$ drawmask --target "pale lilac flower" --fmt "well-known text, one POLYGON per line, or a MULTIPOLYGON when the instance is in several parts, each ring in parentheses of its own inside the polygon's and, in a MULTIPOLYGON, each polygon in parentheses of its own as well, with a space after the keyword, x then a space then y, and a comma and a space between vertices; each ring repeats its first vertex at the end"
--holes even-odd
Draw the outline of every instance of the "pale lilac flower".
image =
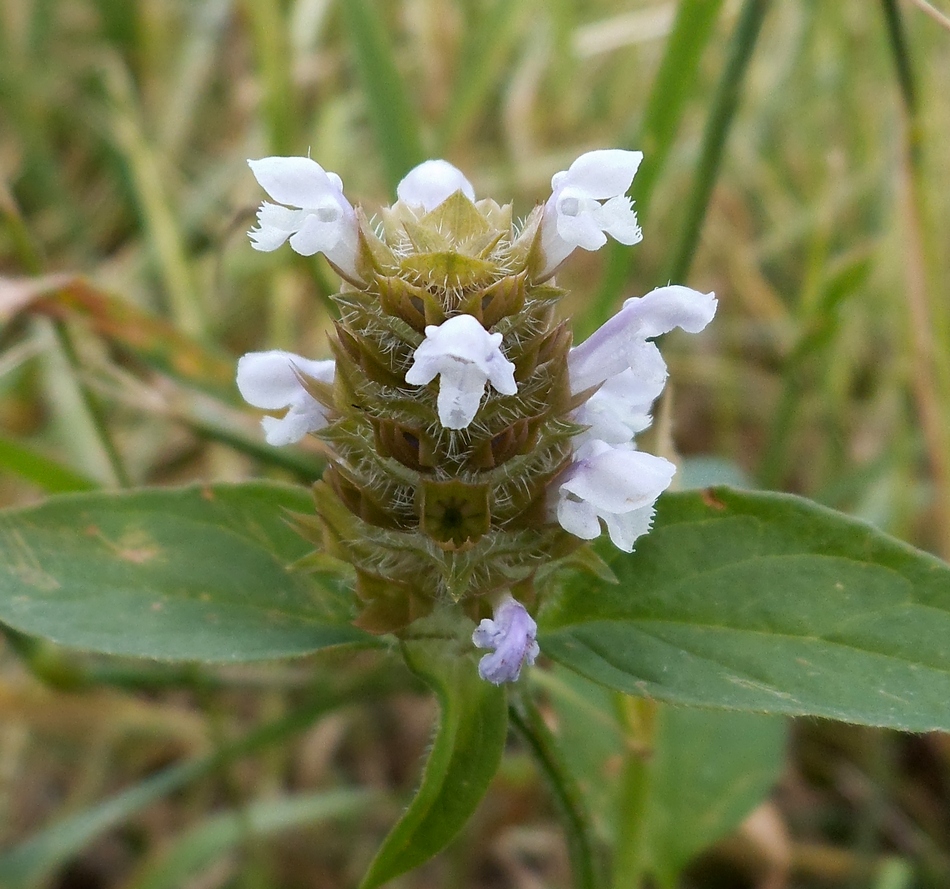
POLYGON ((552 193, 545 205, 541 225, 541 245, 545 260, 542 276, 550 275, 578 247, 590 251, 596 250, 606 244, 608 235, 625 245, 635 244, 643 238, 630 200, 626 196, 643 156, 641 152, 608 149, 588 152, 577 158, 567 171, 561 171, 552 178, 552 193))
POLYGON ((667 375, 666 365, 651 338, 680 327, 692 333, 702 330, 714 316, 717 304, 713 293, 703 294, 682 286, 660 287, 643 297, 627 299, 621 311, 569 354, 568 363, 572 392, 576 395, 593 390, 591 396, 574 412, 574 421, 588 428, 575 437, 575 461, 554 484, 549 495, 553 513, 562 528, 584 540, 599 537, 603 520, 613 543, 624 551, 632 551, 635 540, 650 529, 655 499, 669 486, 676 468, 667 460, 637 451, 633 445, 635 435, 649 426, 651 405, 663 389, 667 375))
POLYGON ((612 445, 630 443, 636 435, 650 426, 652 421, 650 413, 652 404, 662 391, 667 377, 666 365, 653 343, 644 342, 643 357, 636 365, 636 370, 629 368, 609 378, 574 414, 574 421, 589 428, 574 438, 578 445, 589 440, 597 439, 612 445))
POLYGON ((493 649, 492 653, 481 658, 478 669, 481 678, 496 685, 517 681, 523 666, 532 666, 540 652, 536 639, 537 626, 522 604, 508 594, 493 608, 493 619, 483 619, 472 635, 472 643, 479 649, 493 649))
POLYGON ((583 343, 570 351, 569 366, 572 392, 579 393, 598 385, 630 367, 639 375, 641 370, 652 375, 663 361, 655 346, 646 340, 679 327, 691 333, 699 332, 710 322, 716 312, 717 302, 713 293, 704 294, 681 285, 669 285, 654 290, 643 297, 627 299, 621 310, 597 330, 583 343))
POLYGON ((300 377, 308 377, 330 384, 334 378, 334 364, 332 360, 316 361, 280 350, 246 353, 238 362, 237 384, 242 397, 252 406, 268 410, 288 409, 282 418, 264 417, 261 422, 268 443, 277 447, 299 441, 307 434, 323 428, 327 425, 325 409, 307 390, 300 377))
POLYGON ((649 530, 655 501, 669 485, 675 472, 675 466, 663 458, 641 452, 628 445, 613 447, 602 441, 592 439, 578 449, 575 460, 555 485, 555 507, 557 520, 566 531, 588 541, 601 534, 600 519, 605 522, 612 542, 623 551, 630 552, 637 537, 649 530))
POLYGON ((305 256, 321 253, 348 278, 357 278, 356 263, 358 240, 358 225, 353 207, 343 195, 341 178, 334 173, 326 171, 312 159, 300 157, 269 157, 258 160, 249 160, 248 164, 259 183, 277 204, 263 202, 258 214, 258 227, 248 232, 253 248, 267 252, 275 250, 288 240, 293 250, 305 256))
POLYGON ((501 351, 502 333, 490 334, 473 315, 461 314, 448 319, 438 326, 430 325, 425 328, 426 338, 415 352, 412 364, 405 377, 407 383, 418 386, 425 385, 440 375, 437 409, 442 427, 449 429, 462 429, 467 427, 474 418, 488 381, 500 394, 511 395, 518 393, 514 375, 514 364, 506 359, 501 351))
POLYGON ((442 159, 426 160, 414 168, 404 177, 397 187, 397 198, 409 206, 420 206, 427 212, 434 209, 459 190, 471 201, 475 201, 474 189, 469 181, 456 167, 442 159))

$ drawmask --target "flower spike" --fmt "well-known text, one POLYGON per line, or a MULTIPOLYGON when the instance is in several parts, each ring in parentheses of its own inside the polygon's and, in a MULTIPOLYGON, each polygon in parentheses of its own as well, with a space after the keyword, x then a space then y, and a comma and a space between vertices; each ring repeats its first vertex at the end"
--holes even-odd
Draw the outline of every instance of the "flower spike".
POLYGON ((493 609, 493 619, 483 619, 472 635, 472 643, 479 649, 493 649, 492 653, 481 658, 478 669, 481 678, 496 685, 517 681, 523 666, 532 666, 540 652, 536 639, 537 626, 522 604, 507 594, 493 609))
POLYGON ((248 164, 260 184, 274 200, 287 206, 263 202, 258 213, 258 227, 248 233, 254 249, 267 252, 275 250, 288 240, 294 251, 306 256, 321 252, 347 277, 356 279, 357 223, 354 210, 343 194, 341 177, 325 170, 312 159, 298 157, 269 157, 258 160, 249 160, 248 164))
POLYGON ((716 313, 716 297, 674 285, 626 302, 618 314, 573 350, 568 325, 554 308, 564 292, 549 279, 573 249, 598 250, 610 237, 629 245, 641 239, 628 191, 641 160, 639 151, 589 151, 552 179, 552 195, 522 225, 513 220, 511 206, 479 199, 467 177, 445 160, 428 160, 406 173, 392 206, 362 211, 344 199, 340 179, 307 158, 267 158, 249 163, 268 196, 251 237, 256 250, 273 250, 287 242, 300 253, 323 252, 346 280, 337 295, 331 338, 334 361, 316 362, 282 351, 250 353, 238 363, 238 386, 249 403, 276 414, 262 420, 268 442, 280 446, 316 432, 327 464, 312 489, 317 517, 296 516, 296 529, 320 551, 353 565, 354 625, 373 634, 442 633, 447 619, 464 619, 479 654, 478 675, 496 685, 514 681, 538 658, 537 624, 522 602, 543 602, 560 561, 590 564, 584 544, 605 532, 619 549, 629 552, 653 522, 655 502, 675 474, 672 462, 637 449, 634 438, 651 424, 652 405, 663 389, 668 371, 654 339, 676 327, 699 332, 716 313))
POLYGON ((617 149, 589 151, 577 158, 567 171, 561 171, 552 178, 552 193, 545 205, 541 226, 541 245, 544 256, 543 278, 550 275, 578 247, 590 251, 597 250, 607 242, 607 235, 626 245, 633 245, 643 238, 630 200, 626 196, 642 158, 642 153, 617 149))
POLYGON ((405 377, 407 383, 418 386, 426 385, 440 374, 440 384, 437 406, 441 425, 448 429, 463 429, 469 426, 477 412, 487 381, 501 394, 512 395, 517 394, 517 385, 514 378, 514 364, 506 359, 501 351, 502 333, 489 334, 477 319, 471 315, 463 314, 448 319, 439 326, 430 325, 425 328, 426 338, 414 353, 413 363, 405 377))

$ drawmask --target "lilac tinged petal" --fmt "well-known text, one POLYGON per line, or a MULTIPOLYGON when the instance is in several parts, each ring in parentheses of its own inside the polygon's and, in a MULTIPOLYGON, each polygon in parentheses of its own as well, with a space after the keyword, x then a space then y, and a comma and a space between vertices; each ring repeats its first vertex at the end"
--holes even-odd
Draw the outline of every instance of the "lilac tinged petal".
POLYGON ((609 446, 604 442, 595 440, 581 447, 561 486, 563 490, 589 503, 601 513, 623 513, 651 504, 669 485, 675 472, 675 466, 663 458, 627 448, 609 446))
POLYGON ((579 447, 575 461, 552 490, 550 496, 553 516, 566 531, 582 539, 593 539, 601 533, 600 520, 605 523, 613 543, 625 551, 632 551, 634 541, 649 529, 655 500, 669 484, 676 468, 664 459, 640 452, 626 446, 611 447, 603 441, 593 440, 579 447))
MULTIPOLYGON (((515 365, 504 357, 499 348, 495 348, 487 360, 488 372, 488 381, 496 391, 503 395, 516 395, 518 390, 514 375, 515 365)), ((492 335, 497 336, 499 346, 501 341, 501 334, 492 335)))
POLYGON ((477 365, 452 358, 450 363, 446 363, 440 372, 440 384, 437 402, 437 407, 440 421, 445 429, 466 429, 476 415, 484 391, 486 377, 477 365))
POLYGON ((469 180, 455 167, 443 159, 425 161, 414 168, 404 177, 397 187, 397 197, 405 203, 414 206, 422 206, 427 213, 438 206, 457 191, 461 191, 470 201, 475 202, 474 190, 469 180))
POLYGON ((580 195, 572 194, 565 190, 558 199, 556 220, 557 234, 563 241, 589 251, 597 250, 606 243, 607 238, 597 220, 597 216, 601 206, 595 201, 580 195))
POLYGON ((717 303, 713 293, 704 294, 683 286, 673 285, 656 289, 644 297, 628 299, 621 310, 596 331, 583 343, 571 350, 569 361, 572 392, 579 393, 599 384, 628 367, 634 367, 642 354, 642 343, 648 338, 668 332, 678 326, 690 332, 698 332, 706 326, 715 314, 717 303))
POLYGON ((597 210, 595 214, 596 221, 603 231, 622 244, 629 246, 633 245, 642 240, 642 233, 630 199, 624 196, 619 196, 610 199, 597 210))
POLYGON ((282 350, 246 353, 238 362, 237 384, 243 398, 252 406, 265 409, 278 409, 288 407, 299 399, 301 393, 309 396, 300 381, 298 373, 325 382, 332 382, 334 375, 334 362, 330 360, 321 361, 308 359, 282 350))
POLYGON ((599 439, 611 445, 628 444, 636 434, 649 427, 651 423, 650 410, 653 402, 662 391, 667 375, 665 363, 653 343, 643 342, 644 349, 651 358, 641 361, 636 369, 629 368, 608 379, 575 413, 574 420, 579 424, 591 427, 577 437, 581 442, 591 439, 599 439))
POLYGON ((514 365, 506 359, 501 351, 502 334, 490 334, 473 315, 461 314, 448 319, 440 325, 426 326, 426 338, 417 349, 405 378, 410 385, 425 385, 440 375, 438 406, 440 421, 445 428, 454 429, 466 428, 474 418, 488 381, 501 394, 516 394, 517 387, 514 377, 514 365))
POLYGON ((678 326, 689 333, 699 333, 709 324, 716 312, 717 304, 714 293, 705 294, 681 285, 669 285, 654 290, 640 298, 634 297, 625 301, 623 310, 629 310, 638 320, 641 337, 650 338, 669 332, 678 326))
POLYGON ((261 425, 265 433, 265 440, 269 445, 278 447, 296 443, 303 439, 309 432, 316 431, 326 425, 322 407, 318 403, 312 411, 298 411, 291 408, 283 418, 266 416, 261 419, 261 425))
POLYGON ((305 256, 310 256, 320 252, 327 253, 339 244, 342 235, 339 219, 332 221, 325 221, 315 214, 308 214, 303 224, 297 232, 290 237, 290 244, 294 251, 305 256))
POLYGON ((523 667, 533 665, 540 651, 536 641, 537 625, 523 606, 509 595, 504 598, 494 609, 493 619, 483 619, 472 635, 473 644, 479 649, 493 649, 493 653, 486 655, 480 660, 478 669, 481 678, 496 685, 517 680, 523 667))
POLYGON ((341 178, 333 173, 329 173, 309 158, 285 157, 271 157, 248 162, 257 179, 273 199, 297 209, 291 209, 264 202, 258 214, 258 227, 248 233, 256 250, 268 251, 276 249, 289 239, 290 245, 297 253, 308 256, 321 252, 349 279, 358 280, 356 261, 358 241, 358 226, 354 209, 343 195, 341 178))
POLYGON ((567 531, 580 539, 589 540, 596 539, 601 533, 601 528, 596 510, 590 504, 583 501, 563 496, 559 500, 556 507, 556 515, 558 523, 567 531))
POLYGON ((294 210, 267 202, 262 202, 257 215, 258 228, 248 232, 253 247, 259 251, 268 252, 276 249, 282 245, 292 233, 298 230, 303 221, 305 214, 299 210, 294 210))

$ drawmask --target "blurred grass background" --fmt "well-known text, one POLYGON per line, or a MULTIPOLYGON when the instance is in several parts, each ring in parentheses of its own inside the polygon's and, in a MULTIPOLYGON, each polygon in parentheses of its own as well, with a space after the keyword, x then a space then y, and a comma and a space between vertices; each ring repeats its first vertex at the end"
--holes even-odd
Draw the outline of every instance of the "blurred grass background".
MULTIPOLYGON (((721 313, 702 338, 672 337, 664 347, 673 376, 660 413, 683 460, 683 484, 722 480, 804 494, 944 556, 950 555, 950 68, 950 5, 915 2, 541 0, 3 0, 0 20, 0 505, 17 505, 63 491, 261 475, 305 482, 320 472, 314 450, 270 450, 233 386, 233 361, 245 351, 276 347, 324 358, 335 276, 323 260, 251 251, 245 235, 262 195, 245 164, 248 157, 307 153, 342 176, 348 196, 370 207, 391 201, 398 178, 426 156, 444 156, 470 175, 478 195, 512 199, 520 216, 548 195, 550 176, 591 147, 643 148, 647 158, 633 188, 646 237, 640 246, 576 254, 561 276, 579 339, 608 317, 622 299, 671 280, 718 293, 721 313)), ((237 762, 228 759, 129 817, 52 872, 49 885, 65 888, 150 886, 313 887, 354 882, 415 777, 433 710, 408 677, 374 663, 297 665, 241 671, 165 673, 85 661, 79 692, 56 669, 58 654, 8 640, 0 652, 0 844, 9 845, 178 759, 220 750, 249 727, 292 711, 300 699, 345 700, 344 686, 367 703, 335 710, 289 742, 237 762), (172 844, 223 806, 262 805, 289 782, 298 790, 358 784, 385 795, 369 816, 313 829, 313 809, 273 815, 277 840, 244 819, 190 883, 170 870, 172 844)), ((950 742, 809 722, 796 725, 784 780, 759 819, 695 864, 682 885, 779 887, 950 886, 950 742)), ((566 886, 563 844, 538 780, 515 750, 466 837, 408 885, 566 886)))

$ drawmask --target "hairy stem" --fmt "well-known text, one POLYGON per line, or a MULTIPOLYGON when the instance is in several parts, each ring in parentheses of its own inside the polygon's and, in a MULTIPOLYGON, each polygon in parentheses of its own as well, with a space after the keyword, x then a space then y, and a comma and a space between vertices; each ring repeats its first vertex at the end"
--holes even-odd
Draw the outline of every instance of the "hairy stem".
POLYGON ((523 692, 515 703, 510 704, 509 711, 511 724, 527 744, 540 767, 562 816, 574 878, 576 889, 595 889, 598 885, 596 860, 590 823, 579 789, 560 758, 555 739, 527 691, 523 692))

